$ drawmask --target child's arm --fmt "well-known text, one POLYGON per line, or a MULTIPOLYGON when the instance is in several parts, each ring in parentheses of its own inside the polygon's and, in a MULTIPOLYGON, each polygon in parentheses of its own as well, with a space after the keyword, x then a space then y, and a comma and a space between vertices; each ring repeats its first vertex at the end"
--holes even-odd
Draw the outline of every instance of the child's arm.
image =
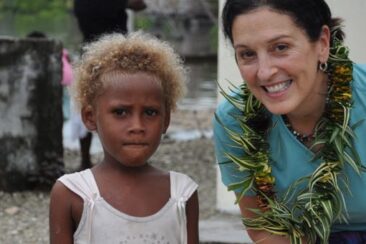
POLYGON ((199 242, 198 227, 199 213, 199 209, 198 196, 197 191, 195 191, 187 202, 186 208, 187 224, 187 236, 188 244, 198 244, 199 242))
POLYGON ((74 222, 72 218, 71 198, 71 193, 61 182, 57 181, 53 187, 51 192, 50 199, 49 225, 50 227, 50 244, 73 244, 74 222))

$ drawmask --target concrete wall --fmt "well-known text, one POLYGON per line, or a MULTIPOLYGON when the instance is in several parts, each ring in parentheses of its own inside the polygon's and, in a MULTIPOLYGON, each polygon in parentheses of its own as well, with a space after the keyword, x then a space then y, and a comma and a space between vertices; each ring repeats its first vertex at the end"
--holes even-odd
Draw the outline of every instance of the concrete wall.
POLYGON ((167 15, 172 14, 195 15, 199 15, 205 12, 205 5, 206 5, 210 6, 208 1, 215 1, 213 0, 159 0, 147 0, 149 1, 145 1, 147 5, 147 7, 145 11, 152 13, 166 14, 167 15))
POLYGON ((0 190, 13 191, 29 189, 41 185, 51 185, 58 176, 63 173, 62 122, 63 124, 62 107, 61 66, 61 44, 53 41, 25 40, 6 38, 0 38, 0 143, 0 190))
POLYGON ((350 56, 352 60, 358 63, 366 63, 366 29, 365 25, 366 21, 366 0, 352 0, 348 1, 336 0, 327 0, 326 2, 328 3, 332 11, 333 17, 340 17, 344 19, 344 28, 346 35, 346 43, 350 48, 350 56))
MULTIPOLYGON (((365 25, 366 21, 366 0, 353 0, 349 1, 337 0, 327 0, 327 2, 331 8, 334 17, 342 17, 345 21, 346 42, 350 48, 350 56, 353 61, 360 63, 366 63, 366 29, 365 25)), ((220 25, 219 37, 218 60, 218 80, 223 88, 228 88, 228 81, 238 85, 242 81, 236 65, 234 61, 234 53, 229 42, 224 39, 222 33, 221 27, 220 25)), ((226 191, 226 187, 222 185, 218 170, 217 189, 217 207, 219 210, 231 212, 238 212, 238 208, 233 204, 235 200, 233 194, 226 191)), ((220 7, 220 11, 224 4, 225 0, 219 0, 220 7)), ((222 96, 218 95, 218 99, 221 100, 222 96)))

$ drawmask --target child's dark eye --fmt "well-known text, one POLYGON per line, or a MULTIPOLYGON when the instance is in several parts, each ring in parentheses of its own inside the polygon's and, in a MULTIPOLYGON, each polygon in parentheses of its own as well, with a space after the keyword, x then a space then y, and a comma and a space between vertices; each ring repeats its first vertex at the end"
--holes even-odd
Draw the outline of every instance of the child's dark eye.
POLYGON ((122 108, 117 108, 119 109, 115 109, 114 108, 113 113, 118 116, 123 116, 127 114, 127 110, 122 108))
POLYGON ((159 111, 156 109, 146 109, 145 112, 146 115, 149 116, 156 116, 157 115, 159 111))

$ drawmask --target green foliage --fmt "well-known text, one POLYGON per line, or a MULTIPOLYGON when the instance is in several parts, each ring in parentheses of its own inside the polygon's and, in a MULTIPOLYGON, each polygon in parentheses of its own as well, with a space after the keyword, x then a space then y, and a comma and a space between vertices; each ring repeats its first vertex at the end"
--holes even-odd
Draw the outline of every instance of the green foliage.
POLYGON ((163 28, 162 26, 163 32, 165 35, 166 36, 170 37, 172 34, 173 26, 168 22, 170 21, 165 21, 163 24, 163 28))
POLYGON ((50 28, 52 30, 54 25, 57 25, 57 22, 63 21, 67 18, 72 7, 72 0, 7 0, 3 0, 2 7, 0 11, 0 16, 10 21, 8 28, 13 28, 17 35, 24 35, 25 33, 35 29, 42 31, 46 31, 50 28))
POLYGON ((4 35, 18 37, 25 37, 29 32, 37 30, 45 33, 48 37, 62 41, 65 47, 69 49, 77 50, 81 39, 80 34, 72 13, 73 5, 73 0, 0 0, 0 35, 4 35))
POLYGON ((218 46, 218 26, 216 23, 215 25, 211 27, 209 35, 210 35, 210 46, 211 50, 217 50, 218 46))
POLYGON ((219 9, 219 0, 206 0, 210 7, 210 9, 213 14, 213 15, 217 15, 217 14, 219 10, 218 7, 219 9))
POLYGON ((13 28, 15 32, 22 35, 26 33, 23 33, 29 31, 36 29, 41 31, 45 31, 51 27, 51 31, 53 29, 51 25, 56 25, 57 22, 65 21, 65 19, 69 17, 69 13, 72 8, 72 0, 6 0, 1 1, 0 15, 1 17, 10 21, 8 28, 13 28))
POLYGON ((135 21, 134 24, 135 29, 147 30, 151 29, 153 25, 153 21, 147 16, 140 15, 136 15, 134 21, 135 21))
POLYGON ((72 0, 16 0, 3 0, 0 4, 1 9, 0 10, 2 12, 10 12, 14 14, 21 15, 37 15, 45 12, 51 14, 63 12, 72 8, 72 0))

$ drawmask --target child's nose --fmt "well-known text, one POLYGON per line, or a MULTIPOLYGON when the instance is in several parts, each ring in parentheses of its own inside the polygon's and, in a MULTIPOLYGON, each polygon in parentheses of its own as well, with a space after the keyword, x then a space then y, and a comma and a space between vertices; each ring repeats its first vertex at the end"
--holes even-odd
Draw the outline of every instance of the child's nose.
POLYGON ((143 119, 141 116, 135 115, 136 116, 132 116, 130 125, 129 130, 131 132, 136 133, 140 133, 145 131, 145 129, 143 119))

